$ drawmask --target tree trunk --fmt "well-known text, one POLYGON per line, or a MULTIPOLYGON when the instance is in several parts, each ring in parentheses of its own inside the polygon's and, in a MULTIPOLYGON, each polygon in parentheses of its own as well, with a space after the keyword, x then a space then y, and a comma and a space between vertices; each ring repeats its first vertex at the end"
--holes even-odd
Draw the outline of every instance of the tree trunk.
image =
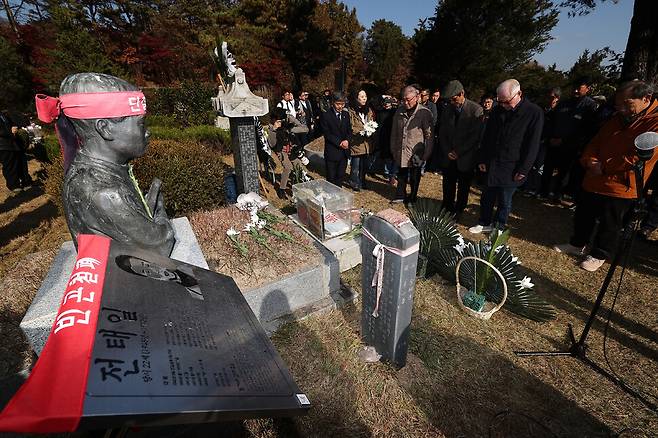
POLYGON ((632 20, 622 68, 622 79, 627 80, 638 79, 655 83, 658 78, 658 29, 655 27, 658 22, 658 1, 654 0, 635 0, 632 20))

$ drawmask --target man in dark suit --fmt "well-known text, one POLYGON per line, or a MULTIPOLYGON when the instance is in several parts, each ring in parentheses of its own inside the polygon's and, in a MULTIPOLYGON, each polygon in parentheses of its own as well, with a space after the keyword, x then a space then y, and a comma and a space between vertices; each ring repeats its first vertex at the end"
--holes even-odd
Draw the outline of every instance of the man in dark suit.
POLYGON ((467 205, 470 186, 474 175, 476 155, 479 145, 483 124, 482 120, 483 110, 480 105, 466 98, 463 85, 456 79, 447 84, 442 94, 448 99, 449 105, 442 113, 439 125, 438 138, 440 153, 441 166, 443 170, 443 207, 447 210, 456 214, 457 221, 467 205), (457 191, 456 203, 454 197, 457 191))
POLYGON ((349 113, 344 111, 345 103, 345 99, 341 93, 334 93, 332 100, 332 108, 327 111, 322 113, 320 120, 320 125, 325 139, 324 153, 326 176, 327 181, 337 186, 341 187, 345 174, 347 165, 347 161, 350 155, 349 144, 348 140, 351 133, 351 127, 349 113))
POLYGON ((480 200, 480 216, 478 225, 469 228, 469 232, 476 234, 492 231, 494 227, 504 231, 508 217, 511 211, 513 195, 517 188, 524 183, 538 153, 544 120, 543 110, 523 96, 519 82, 514 79, 508 79, 500 84, 497 89, 498 106, 494 108, 486 126, 477 162, 479 170, 487 173, 487 183, 480 200), (495 217, 492 213, 497 205, 495 217))

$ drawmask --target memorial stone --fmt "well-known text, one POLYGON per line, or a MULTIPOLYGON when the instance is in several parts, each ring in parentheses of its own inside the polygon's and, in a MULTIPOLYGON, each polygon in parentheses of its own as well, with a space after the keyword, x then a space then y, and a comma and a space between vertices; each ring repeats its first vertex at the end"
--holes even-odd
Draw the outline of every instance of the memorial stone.
MULTIPOLYGON (((65 360, 68 367, 78 370, 88 368, 88 372, 74 374, 71 399, 83 398, 77 430, 200 423, 263 417, 287 417, 305 414, 312 405, 305 394, 301 392, 232 278, 227 276, 109 240, 102 241, 96 236, 83 236, 83 241, 49 340, 25 387, 16 394, 15 411, 20 413, 21 406, 30 403, 34 394, 71 383, 70 372, 51 365, 65 360)), ((45 422, 61 413, 52 409, 53 403, 46 401, 38 413, 45 422)), ((46 432, 63 430, 55 421, 50 429, 40 429, 46 432)))
POLYGON ((107 427, 120 422, 159 424, 194 423, 264 416, 291 416, 303 414, 310 406, 306 396, 300 391, 233 280, 229 277, 172 260, 112 244, 108 267, 87 385, 82 427, 107 427), (136 275, 130 271, 135 263, 119 268, 119 259, 127 256, 136 259, 147 259, 152 272, 158 266, 189 279, 178 284, 168 276, 154 280, 153 273, 136 275), (140 292, 131 294, 122 293, 125 288, 140 292), (119 367, 123 372, 110 372, 119 367), (108 397, 115 401, 107 403, 108 397))
POLYGON ((237 180, 238 193, 248 193, 250 192, 259 193, 259 179, 257 155, 257 145, 256 134, 253 117, 232 117, 230 120, 230 127, 235 169, 237 180))
POLYGON ((406 363, 406 359, 415 285, 420 235, 407 216, 389 208, 365 219, 363 227, 363 236, 361 242, 362 264, 362 290, 363 294, 362 317, 362 331, 365 343, 369 346, 374 347, 384 360, 402 368, 406 363))
POLYGON ((221 59, 226 71, 227 79, 227 84, 221 86, 217 96, 212 99, 213 105, 220 116, 229 118, 237 182, 239 193, 259 192, 259 182, 257 148, 257 141, 255 117, 266 115, 269 110, 267 99, 254 95, 247 84, 245 75, 242 69, 235 66, 235 61, 231 53, 227 49, 226 43, 223 42, 221 59))

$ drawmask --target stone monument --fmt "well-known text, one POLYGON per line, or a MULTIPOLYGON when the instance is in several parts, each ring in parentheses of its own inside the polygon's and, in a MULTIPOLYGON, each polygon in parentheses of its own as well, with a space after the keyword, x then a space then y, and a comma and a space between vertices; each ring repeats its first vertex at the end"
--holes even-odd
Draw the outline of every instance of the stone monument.
POLYGON ((48 123, 55 121, 64 156, 65 178, 63 192, 65 215, 73 240, 63 244, 37 294, 21 323, 21 328, 37 354, 41 352, 49 333, 76 257, 77 240, 78 234, 98 234, 139 249, 180 260, 204 268, 208 266, 189 223, 185 217, 170 221, 166 215, 160 180, 154 180, 145 196, 141 192, 132 173, 129 161, 143 155, 146 149, 148 133, 145 127, 146 102, 143 93, 133 85, 119 78, 99 73, 81 73, 68 76, 61 84, 59 99, 37 94, 36 103, 39 119, 48 123))
POLYGON ((377 354, 397 367, 403 367, 406 363, 406 359, 415 285, 420 235, 407 216, 392 209, 388 209, 365 219, 361 243, 362 263, 362 290, 363 294, 362 317, 362 331, 365 343, 375 349, 377 354))
POLYGON ((228 51, 226 42, 222 42, 222 55, 220 56, 216 48, 215 53, 223 65, 227 80, 222 82, 217 97, 212 99, 213 106, 220 116, 229 118, 236 175, 239 193, 259 192, 259 181, 257 152, 258 148, 255 117, 266 115, 269 110, 267 99, 254 95, 247 84, 244 72, 241 68, 237 68, 232 54, 228 51))
POLYGON ((58 136, 63 147, 65 175, 63 190, 63 201, 66 219, 75 245, 79 234, 98 234, 167 256, 171 253, 175 240, 174 231, 165 211, 159 180, 154 180, 146 196, 142 194, 133 175, 129 162, 145 153, 148 140, 148 135, 145 125, 146 101, 142 92, 135 86, 117 77, 96 73, 80 73, 67 76, 61 84, 59 99, 37 94, 36 105, 40 120, 47 122, 57 121, 58 136))

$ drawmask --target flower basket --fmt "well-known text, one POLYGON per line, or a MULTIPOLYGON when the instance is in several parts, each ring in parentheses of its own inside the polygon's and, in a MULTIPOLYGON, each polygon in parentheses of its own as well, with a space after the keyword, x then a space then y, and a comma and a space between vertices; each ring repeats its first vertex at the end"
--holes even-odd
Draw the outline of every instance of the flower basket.
POLYGON ((458 302, 460 306, 466 313, 479 319, 487 320, 504 305, 507 297, 507 285, 504 277, 500 271, 493 265, 487 261, 478 257, 468 256, 459 260, 456 267, 456 285, 458 302), (475 260, 475 263, 480 262, 486 264, 495 272, 502 282, 503 288, 503 298, 500 303, 496 303, 489 301, 485 301, 483 308, 479 311, 474 310, 464 304, 464 297, 470 292, 467 288, 460 284, 459 275, 460 266, 464 261, 470 259, 475 260))

